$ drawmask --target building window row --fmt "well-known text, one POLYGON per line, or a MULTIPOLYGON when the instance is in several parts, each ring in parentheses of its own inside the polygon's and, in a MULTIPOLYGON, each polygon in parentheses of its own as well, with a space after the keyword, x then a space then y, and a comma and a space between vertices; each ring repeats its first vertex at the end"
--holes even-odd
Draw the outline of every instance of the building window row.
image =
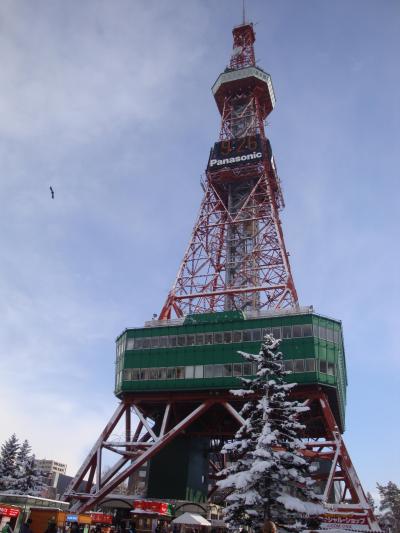
MULTIPOLYGON (((266 334, 270 334, 277 339, 284 339, 315 336, 338 344, 340 337, 339 331, 324 327, 308 324, 303 325, 299 325, 265 328, 261 328, 218 332, 178 335, 135 338, 127 338, 126 350, 135 350, 165 348, 171 348, 193 346, 199 346, 215 344, 224 344, 248 342, 260 342, 266 334)), ((117 345, 117 355, 121 354, 121 344, 117 345)))
MULTIPOLYGON (((207 365, 194 365, 171 367, 161 367, 145 368, 125 369, 123 373, 124 381, 160 380, 193 379, 231 377, 251 376, 256 374, 257 370, 257 363, 234 363, 207 365)), ((329 375, 335 375, 335 368, 334 363, 321 360, 317 361, 313 358, 307 358, 284 361, 284 369, 294 373, 316 372, 317 368, 317 364, 319 361, 319 371, 329 375)))

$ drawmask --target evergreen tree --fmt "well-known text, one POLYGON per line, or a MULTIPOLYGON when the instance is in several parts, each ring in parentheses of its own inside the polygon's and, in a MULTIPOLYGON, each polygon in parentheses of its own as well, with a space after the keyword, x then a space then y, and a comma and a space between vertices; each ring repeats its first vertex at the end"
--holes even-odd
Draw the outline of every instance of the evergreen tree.
POLYGON ((280 342, 268 334, 258 355, 240 353, 246 360, 257 365, 257 376, 252 380, 242 378, 244 390, 231 392, 240 396, 249 396, 240 413, 246 422, 237 432, 233 441, 226 444, 223 449, 223 453, 227 453, 231 462, 221 474, 227 477, 217 483, 220 488, 230 493, 226 499, 225 518, 230 528, 236 529, 242 526, 250 526, 257 530, 267 521, 272 521, 282 529, 289 531, 299 531, 304 529, 308 520, 313 522, 312 527, 316 527, 317 518, 324 510, 319 497, 312 491, 311 466, 302 453, 304 445, 300 437, 304 425, 299 422, 298 416, 309 409, 302 404, 288 399, 289 391, 296 385, 285 383, 285 376, 289 373, 283 370, 283 355, 278 350, 280 342))
POLYGON ((367 500, 370 506, 373 513, 375 513, 376 509, 376 505, 373 497, 370 492, 367 492, 366 497, 367 500))
POLYGON ((387 485, 376 484, 380 494, 380 510, 382 513, 379 521, 385 530, 391 530, 392 533, 400 533, 400 490, 395 483, 389 481, 387 485))
POLYGON ((20 445, 15 434, 14 434, 1 446, 0 459, 0 491, 11 491, 15 488, 15 484, 17 475, 17 464, 16 466, 17 457, 20 445))
POLYGON ((19 479, 18 488, 19 494, 27 494, 36 496, 40 495, 41 492, 45 486, 45 485, 42 473, 38 470, 35 459, 35 455, 29 455, 26 460, 24 464, 23 472, 23 476, 19 479))
POLYGON ((12 492, 15 494, 22 494, 39 495, 44 486, 42 474, 38 471, 35 460, 35 456, 31 454, 31 447, 28 441, 26 439, 22 444, 16 458, 16 478, 12 492))

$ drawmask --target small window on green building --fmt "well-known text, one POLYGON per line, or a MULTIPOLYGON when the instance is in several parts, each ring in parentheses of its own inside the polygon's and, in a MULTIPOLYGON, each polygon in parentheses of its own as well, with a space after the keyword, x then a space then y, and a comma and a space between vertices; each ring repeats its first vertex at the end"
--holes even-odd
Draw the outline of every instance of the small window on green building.
POLYGON ((310 359, 305 359, 305 371, 308 372, 315 372, 316 367, 315 363, 315 359, 308 358, 310 359))
POLYGON ((326 374, 327 372, 327 362, 324 360, 319 360, 319 371, 322 373, 326 374))
POLYGON ((226 377, 231 377, 232 375, 232 365, 230 364, 224 364, 223 367, 223 376, 226 377))
POLYGON ((285 360, 284 363, 284 369, 287 371, 293 372, 293 360, 285 360))
POLYGON ((167 367, 167 379, 175 379, 176 374, 175 369, 175 367, 167 367))
POLYGON ((273 328, 272 329, 272 334, 275 339, 281 339, 281 328, 279 327, 275 327, 273 328))
POLYGON ((161 338, 160 336, 159 344, 160 348, 166 348, 168 345, 168 337, 164 336, 162 336, 161 338))
POLYGON ((327 329, 326 332, 326 337, 328 341, 333 342, 334 338, 334 331, 331 329, 327 329))
POLYGON ((252 341, 261 341, 261 330, 259 329, 253 329, 252 332, 252 341))
POLYGON ((222 377, 223 375, 223 369, 224 365, 220 364, 216 364, 218 365, 214 365, 214 377, 222 377))
POLYGON ((335 374, 335 366, 333 362, 329 362, 328 360, 327 367, 327 371, 328 375, 334 376, 335 374))
POLYGON ((294 360, 294 372, 296 373, 300 373, 304 372, 304 360, 302 359, 296 359, 298 360, 294 360))
POLYGON ((140 369, 132 369, 131 372, 131 380, 135 381, 140 379, 140 369))
POLYGON ((142 349, 143 347, 143 338, 136 338, 134 344, 135 349, 142 349))
POLYGON ((159 347, 159 337, 152 337, 151 340, 151 347, 154 348, 159 347))
POLYGON ((186 338, 186 342, 187 346, 190 346, 194 345, 195 340, 194 335, 187 335, 186 338))
POLYGON ((272 328, 263 328, 262 333, 263 339, 267 334, 270 335, 272 330, 270 329, 272 328))
POLYGON ((214 343, 217 344, 222 344, 223 342, 223 333, 221 332, 215 332, 214 335, 214 343))
POLYGON ((177 343, 179 347, 182 347, 186 345, 186 336, 184 335, 179 335, 177 341, 178 341, 177 343))
POLYGON ((241 376, 242 374, 242 364, 240 363, 234 363, 233 366, 233 376, 241 376))
POLYGON ((232 332, 230 331, 225 331, 223 335, 224 338, 223 339, 224 343, 231 343, 232 341, 232 332))
POLYGON ((242 332, 243 336, 243 342, 250 342, 252 337, 252 333, 251 330, 245 330, 242 332))
POLYGON ((283 326, 282 331, 282 335, 284 339, 287 338, 291 338, 292 336, 292 327, 290 326, 283 326))
POLYGON ((207 345, 213 344, 213 334, 211 333, 206 333, 204 336, 204 344, 207 345))
POLYGON ((176 367, 176 379, 184 379, 185 375, 185 367, 181 366, 183 367, 176 367))
POLYGON ((135 342, 134 344, 135 339, 133 338, 128 338, 127 341, 126 349, 129 350, 133 350, 135 346, 135 342))
POLYGON ((168 343, 169 347, 176 347, 177 345, 177 337, 174 335, 168 337, 168 343))
POLYGON ((307 324, 302 326, 302 336, 304 337, 308 337, 313 335, 312 330, 312 326, 311 324, 307 324))
POLYGON ((203 365, 197 365, 193 368, 195 368, 195 372, 194 376, 196 379, 203 378, 203 365))
POLYGON ((293 337, 301 337, 302 335, 302 326, 300 325, 294 325, 293 328, 293 337))
POLYGON ((242 331, 233 331, 233 338, 232 342, 237 343, 243 342, 242 341, 242 331))
POLYGON ((143 348, 146 349, 150 348, 151 346, 151 341, 149 337, 147 338, 143 338, 143 348))
POLYGON ((252 375, 252 364, 250 363, 243 363, 243 374, 244 376, 248 376, 252 375))
POLYGON ((204 335, 202 334, 196 334, 195 340, 195 344, 198 345, 203 345, 204 343, 204 335))
POLYGON ((207 365, 205 366, 204 367, 204 377, 207 378, 212 378, 213 376, 213 365, 207 365))
POLYGON ((194 366, 186 366, 185 369, 185 377, 186 379, 190 379, 194 378, 194 366))

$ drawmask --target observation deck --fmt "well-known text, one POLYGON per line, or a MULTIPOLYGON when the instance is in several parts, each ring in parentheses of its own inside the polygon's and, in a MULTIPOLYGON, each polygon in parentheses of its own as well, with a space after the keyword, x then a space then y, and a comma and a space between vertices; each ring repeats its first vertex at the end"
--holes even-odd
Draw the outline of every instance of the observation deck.
POLYGON ((236 311, 189 315, 181 319, 147 322, 143 328, 128 328, 116 339, 116 370, 115 393, 118 398, 134 393, 200 391, 218 391, 242 388, 240 377, 252 377, 257 370, 237 352, 259 353, 263 335, 268 333, 282 339, 280 349, 284 356, 285 369, 292 371, 287 381, 298 383, 298 389, 319 385, 326 393, 340 430, 344 432, 347 378, 341 322, 315 313, 311 306, 298 309, 256 313, 236 311))

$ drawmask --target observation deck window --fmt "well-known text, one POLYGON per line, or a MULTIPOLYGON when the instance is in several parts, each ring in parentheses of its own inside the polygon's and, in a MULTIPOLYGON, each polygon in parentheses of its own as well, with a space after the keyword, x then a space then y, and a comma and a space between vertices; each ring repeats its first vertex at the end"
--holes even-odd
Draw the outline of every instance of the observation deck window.
POLYGON ((159 345, 161 348, 165 348, 168 347, 168 338, 167 336, 164 336, 160 337, 159 345))
POLYGON ((195 339, 195 344, 198 345, 203 345, 204 343, 204 335, 202 334, 196 334, 195 339))
POLYGON ((135 339, 133 338, 128 338, 127 341, 126 349, 129 350, 133 350, 135 346, 135 339))
POLYGON ((300 325, 294 325, 293 328, 293 337, 301 337, 302 335, 302 326, 300 325))
POLYGON ((211 333, 206 333, 204 336, 204 343, 207 345, 213 344, 213 334, 211 333))
POLYGON ((327 371, 328 375, 334 376, 335 374, 335 366, 333 362, 329 362, 328 360, 327 367, 327 371))
POLYGON ((263 338, 264 338, 266 334, 271 335, 272 329, 270 328, 263 328, 262 333, 263 338))
POLYGON ((223 367, 223 377, 231 377, 232 375, 232 364, 224 364, 223 367))
POLYGON ((176 347, 177 345, 177 338, 174 334, 173 336, 168 337, 168 341, 169 347, 176 347))
POLYGON ((146 349, 151 347, 151 345, 150 338, 143 338, 143 348, 146 349))
POLYGON ((319 360, 319 371, 322 373, 326 374, 327 372, 327 362, 328 361, 320 359, 322 360, 319 360))
POLYGON ((186 366, 185 369, 185 378, 188 379, 194 378, 194 366, 186 366))
POLYGON ((252 375, 252 364, 250 363, 243 363, 243 374, 244 376, 248 376, 252 375))
POLYGON ((181 366, 183 367, 176 367, 176 379, 184 379, 185 375, 185 367, 181 366))
POLYGON ((308 372, 315 372, 316 368, 316 363, 315 359, 308 358, 310 359, 305 359, 305 371, 308 372))
POLYGON ((290 326, 283 326, 282 330, 282 334, 284 339, 287 338, 292 338, 292 327, 290 326))
POLYGON ((261 341, 261 329, 253 329, 252 332, 252 341, 261 341))
POLYGON ((284 363, 284 369, 287 371, 293 372, 293 360, 285 360, 284 363))
POLYGON ((223 377, 223 371, 224 365, 220 364, 216 364, 218 365, 214 365, 213 368, 214 373, 213 377, 223 377))
POLYGON ((238 330, 234 331, 233 332, 233 338, 232 342, 237 343, 241 343, 242 341, 242 331, 238 330))
POLYGON ((298 359, 294 360, 294 371, 295 373, 299 373, 304 372, 304 360, 302 359, 298 359))
POLYGON ((223 333, 221 332, 218 332, 214 333, 214 343, 217 344, 222 344, 223 342, 223 333))
POLYGON ((203 378, 203 373, 204 367, 201 365, 197 365, 194 367, 195 373, 194 371, 194 376, 196 379, 201 378, 203 378))
POLYGON ((159 347, 159 337, 152 337, 151 340, 151 346, 152 348, 156 348, 159 347))
POLYGON ((305 337, 312 336, 312 325, 310 324, 306 324, 302 326, 302 336, 305 337))
POLYGON ((186 345, 186 336, 184 335, 179 335, 177 338, 177 344, 182 347, 186 345))
POLYGON ((186 340, 186 344, 187 346, 191 346, 194 345, 195 341, 195 339, 194 335, 187 335, 186 340))
POLYGON ((207 365, 205 366, 204 367, 204 377, 207 378, 212 378, 214 372, 213 365, 207 365))
POLYGON ((175 379, 175 367, 167 367, 167 379, 175 379))
POLYGON ((223 342, 226 343, 231 343, 232 341, 232 332, 230 331, 225 331, 223 335, 223 342))
POLYGON ((234 363, 233 366, 233 376, 241 376, 242 374, 242 364, 240 363, 234 363))
POLYGON ((252 335, 251 330, 244 330, 243 333, 243 342, 247 342, 251 341, 251 337, 252 335))
POLYGON ((273 327, 272 330, 272 334, 275 339, 279 339, 282 338, 281 335, 281 328, 279 327, 273 327))
POLYGON ((334 340, 334 331, 331 329, 326 329, 326 338, 328 341, 333 342, 334 340))

